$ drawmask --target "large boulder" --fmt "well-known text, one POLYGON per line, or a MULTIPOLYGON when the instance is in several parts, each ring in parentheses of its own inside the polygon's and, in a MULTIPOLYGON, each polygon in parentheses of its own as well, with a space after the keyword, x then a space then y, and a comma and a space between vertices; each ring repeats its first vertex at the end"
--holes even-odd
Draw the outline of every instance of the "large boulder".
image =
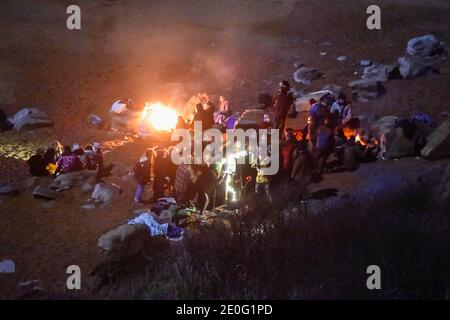
POLYGON ((108 255, 116 259, 121 259, 138 254, 147 244, 150 239, 148 228, 143 224, 123 224, 103 235, 98 240, 98 246, 105 255, 108 255))
POLYGON ((322 90, 326 91, 330 91, 335 98, 337 99, 339 95, 340 95, 342 91, 342 87, 335 85, 330 84, 323 87, 322 90))
POLYGON ((426 159, 433 160, 450 156, 450 120, 446 120, 435 130, 428 136, 426 145, 422 148, 421 153, 422 157, 426 159))
POLYGON ((260 109, 248 109, 243 112, 240 117, 236 122, 235 124, 235 128, 257 127, 259 127, 262 122, 264 121, 265 117, 265 115, 268 115, 268 112, 264 110, 260 109))
POLYGON ((362 78, 367 79, 372 79, 372 80, 384 82, 391 79, 398 78, 399 78, 399 68, 398 64, 375 64, 377 65, 372 65, 365 68, 364 69, 362 78))
POLYGON ((115 200, 119 197, 122 192, 121 188, 114 184, 101 182, 96 184, 93 192, 91 196, 92 200, 93 199, 97 202, 108 203, 115 200))
POLYGON ((32 130, 44 127, 50 127, 54 125, 53 121, 50 118, 46 113, 37 108, 23 108, 18 112, 8 119, 11 124, 13 125, 13 129, 17 131, 32 130))
POLYGON ((394 129, 395 129, 396 125, 399 120, 400 119, 396 116, 390 115, 381 118, 375 122, 370 124, 370 130, 373 136, 380 138, 381 134, 382 134, 394 129))
POLYGON ((426 74, 429 72, 439 72, 440 57, 436 56, 431 57, 413 56, 406 56, 398 58, 399 70, 402 77, 407 79, 426 74))
POLYGON ((118 114, 114 112, 109 112, 110 121, 111 125, 111 128, 122 131, 128 131, 139 132, 139 126, 141 122, 142 113, 138 111, 128 110, 123 114, 118 114))
POLYGON ((16 196, 20 194, 20 191, 16 188, 12 186, 7 185, 5 186, 1 186, 0 189, 0 196, 16 196))
POLYGON ((54 200, 57 196, 56 192, 53 190, 49 188, 44 186, 38 185, 33 191, 32 193, 33 197, 38 198, 49 200, 54 200))
POLYGON ((386 150, 387 152, 386 156, 390 159, 395 159, 414 155, 415 149, 414 139, 410 140, 406 136, 401 128, 396 128, 386 133, 387 146, 386 150))
POLYGON ((97 171, 93 170, 80 170, 82 171, 77 171, 69 173, 63 174, 58 175, 54 181, 50 186, 51 189, 54 189, 59 192, 73 187, 80 187, 87 183, 93 182, 97 175, 97 171))
POLYGON ((293 78, 295 82, 300 83, 306 85, 310 85, 312 80, 318 79, 321 75, 321 74, 316 68, 308 67, 302 67, 300 68, 294 72, 293 78))
POLYGON ((362 102, 366 102, 373 99, 376 99, 385 93, 385 90, 380 81, 374 80, 375 79, 365 78, 367 79, 362 79, 349 82, 349 85, 352 91, 353 99, 362 102))
POLYGON ((297 112, 309 111, 311 106, 310 105, 309 100, 314 98, 317 102, 318 101, 324 96, 328 94, 332 94, 334 93, 330 90, 319 90, 321 91, 312 92, 297 98, 294 102, 295 108, 297 112))
POLYGON ((434 35, 429 34, 427 35, 421 36, 413 38, 408 41, 406 50, 409 55, 414 56, 419 56, 424 57, 439 54, 442 52, 443 48, 442 44, 440 42, 434 35))

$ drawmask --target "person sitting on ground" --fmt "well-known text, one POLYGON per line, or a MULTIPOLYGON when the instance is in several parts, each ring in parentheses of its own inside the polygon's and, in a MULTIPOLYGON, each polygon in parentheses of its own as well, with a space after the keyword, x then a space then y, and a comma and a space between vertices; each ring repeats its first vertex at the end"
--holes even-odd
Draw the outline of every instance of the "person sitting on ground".
POLYGON ((100 178, 109 176, 115 165, 113 164, 105 165, 104 160, 103 152, 101 146, 101 144, 97 142, 94 142, 92 146, 94 152, 96 156, 96 159, 98 163, 98 173, 97 178, 100 179, 100 178))
POLYGON ((83 169, 83 166, 81 161, 79 157, 73 154, 70 146, 65 146, 64 151, 56 163, 57 167, 55 171, 54 176, 58 175, 59 174, 64 174, 81 170, 83 169))
POLYGON ((341 169, 348 171, 356 170, 359 166, 359 162, 362 160, 365 155, 365 151, 363 151, 362 147, 358 142, 357 144, 354 136, 351 136, 348 140, 343 147, 343 158, 342 162, 341 169))
POLYGON ((56 164, 57 161, 62 154, 63 152, 63 148, 62 144, 59 141, 55 140, 51 142, 44 154, 44 157, 49 164, 56 164))
POLYGON ((98 156, 94 151, 92 145, 86 145, 84 149, 85 161, 84 165, 84 169, 89 170, 98 170, 99 166, 99 161, 98 156))
POLYGON ((204 125, 206 126, 204 130, 211 128, 214 124, 214 115, 216 108, 216 106, 209 100, 204 106, 205 116, 205 120, 207 121, 203 121, 204 125))
POLYGON ((47 168, 48 163, 44 156, 44 150, 42 149, 38 149, 35 155, 31 156, 27 161, 27 163, 29 167, 29 172, 34 176, 48 176, 49 172, 47 168))
POLYGON ((145 153, 141 156, 139 160, 136 164, 134 168, 134 176, 137 183, 137 186, 135 191, 134 200, 135 203, 143 203, 142 198, 144 190, 146 185, 150 183, 151 179, 153 159, 154 155, 154 151, 151 149, 147 149, 145 153))
POLYGON ((334 147, 334 131, 332 125, 332 121, 330 117, 326 117, 323 123, 318 127, 317 131, 316 154, 317 161, 318 165, 318 170, 321 175, 324 170, 327 160, 333 151, 334 147))
POLYGON ((74 143, 72 146, 72 153, 77 156, 81 158, 84 154, 84 150, 83 149, 78 143, 74 143))
POLYGON ((205 110, 202 104, 197 104, 195 107, 195 112, 191 122, 190 126, 193 130, 195 122, 200 122, 202 125, 202 130, 205 130, 210 129, 213 123, 213 119, 209 119, 210 114, 206 111, 205 110))
POLYGON ((229 102, 226 98, 226 97, 221 95, 219 98, 219 112, 225 115, 225 116, 229 116, 233 113, 232 112, 229 102))
POLYGON ((229 105, 229 101, 223 96, 219 96, 219 109, 218 111, 214 113, 214 122, 219 124, 224 125, 227 118, 232 115, 231 109, 229 105))

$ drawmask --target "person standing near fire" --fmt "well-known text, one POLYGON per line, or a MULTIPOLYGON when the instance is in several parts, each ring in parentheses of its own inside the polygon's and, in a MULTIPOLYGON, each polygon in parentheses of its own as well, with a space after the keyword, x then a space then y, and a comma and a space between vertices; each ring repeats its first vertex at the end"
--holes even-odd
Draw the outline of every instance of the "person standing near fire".
POLYGON ((152 168, 154 153, 153 149, 147 149, 145 153, 140 158, 138 162, 135 166, 133 172, 134 170, 134 176, 136 180, 137 184, 134 199, 135 203, 142 203, 142 196, 145 189, 145 186, 149 184, 151 180, 152 168))
POLYGON ((279 87, 271 108, 273 113, 274 123, 274 127, 280 131, 280 136, 283 136, 287 117, 290 107, 294 101, 293 95, 289 91, 290 87, 289 82, 285 80, 279 83, 279 87))

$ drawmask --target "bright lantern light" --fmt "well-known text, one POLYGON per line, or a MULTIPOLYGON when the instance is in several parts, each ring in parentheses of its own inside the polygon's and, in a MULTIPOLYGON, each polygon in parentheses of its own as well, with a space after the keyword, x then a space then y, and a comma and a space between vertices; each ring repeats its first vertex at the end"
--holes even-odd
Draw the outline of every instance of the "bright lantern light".
POLYGON ((178 119, 178 115, 175 110, 169 107, 165 106, 159 102, 150 104, 146 104, 142 113, 141 117, 143 121, 148 121, 150 125, 154 127, 157 131, 169 131, 176 128, 176 126, 178 119))

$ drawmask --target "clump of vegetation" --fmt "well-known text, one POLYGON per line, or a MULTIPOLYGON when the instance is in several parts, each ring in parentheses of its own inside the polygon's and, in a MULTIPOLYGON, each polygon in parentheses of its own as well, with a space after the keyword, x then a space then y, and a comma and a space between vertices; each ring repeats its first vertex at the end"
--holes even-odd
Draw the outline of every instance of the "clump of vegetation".
POLYGON ((281 211, 267 206, 250 205, 245 207, 240 214, 231 216, 225 221, 218 221, 211 225, 201 226, 187 237, 185 242, 165 264, 164 270, 173 276, 168 277, 162 276, 153 281, 141 295, 145 298, 219 299, 445 299, 450 287, 449 251, 450 247, 449 218, 445 208, 430 208, 430 195, 423 190, 406 190, 403 197, 381 199, 367 203, 365 207, 350 207, 327 212, 314 216, 307 216, 307 206, 303 206, 293 215, 287 215, 281 211), (366 281, 369 276, 366 272, 368 265, 378 265, 381 269, 381 290, 367 290, 366 281))

